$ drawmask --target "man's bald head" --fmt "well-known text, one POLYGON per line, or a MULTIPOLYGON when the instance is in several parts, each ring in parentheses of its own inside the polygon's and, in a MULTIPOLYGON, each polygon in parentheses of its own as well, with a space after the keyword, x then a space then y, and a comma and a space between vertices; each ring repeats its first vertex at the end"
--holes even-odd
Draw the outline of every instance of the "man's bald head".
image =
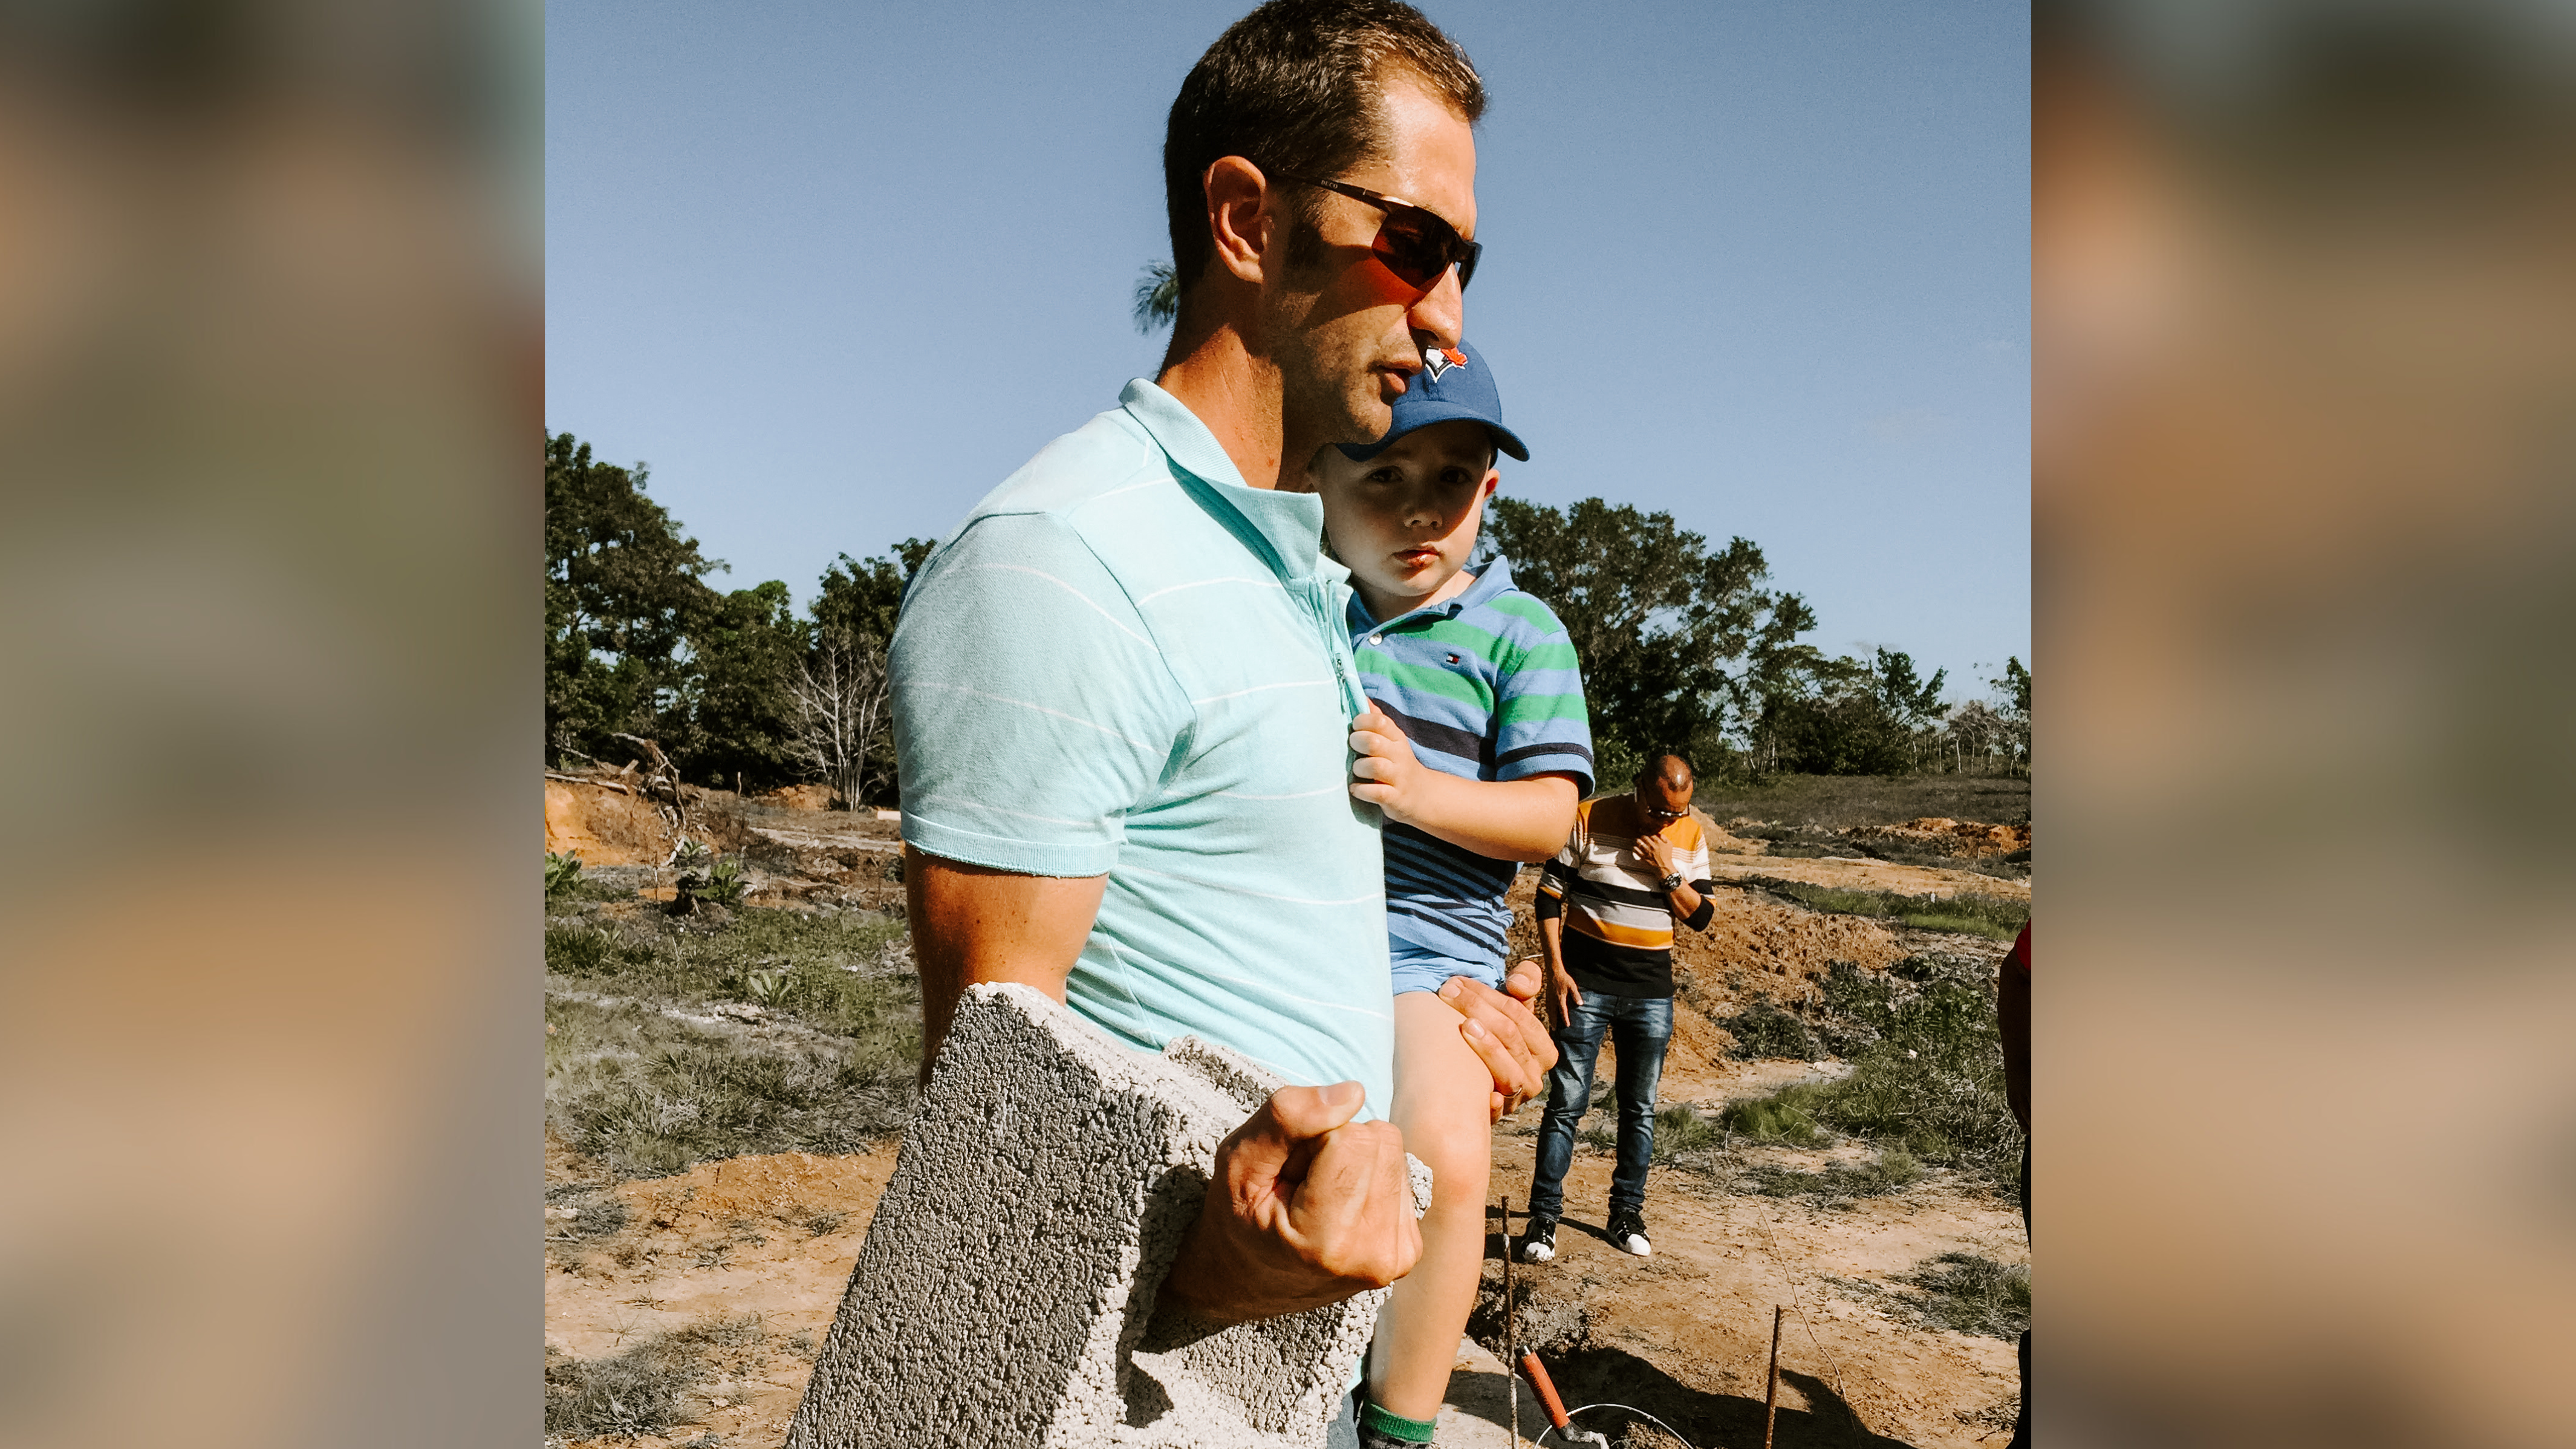
POLYGON ((1634 782, 1638 801, 1649 810, 1668 817, 1688 813, 1695 789, 1695 778, 1689 761, 1678 754, 1663 753, 1649 757, 1640 767, 1634 782))

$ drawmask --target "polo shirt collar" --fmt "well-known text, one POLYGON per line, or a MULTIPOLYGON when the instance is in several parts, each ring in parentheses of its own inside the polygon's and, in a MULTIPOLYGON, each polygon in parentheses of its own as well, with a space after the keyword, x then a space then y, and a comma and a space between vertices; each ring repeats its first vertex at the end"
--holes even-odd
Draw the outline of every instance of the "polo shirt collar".
POLYGON ((1142 426, 1178 470, 1200 486, 1188 491, 1213 515, 1257 551, 1281 578, 1295 582, 1321 577, 1326 584, 1347 576, 1345 570, 1321 557, 1322 505, 1317 495, 1249 487, 1207 425, 1177 399, 1148 379, 1139 378, 1129 381, 1119 399, 1124 410, 1142 426))
POLYGON ((1501 593, 1514 587, 1508 560, 1498 553, 1477 574, 1470 586, 1458 595, 1439 604, 1413 610, 1388 621, 1375 621, 1364 602, 1355 591, 1349 604, 1352 614, 1364 625, 1383 628, 1414 618, 1456 618, 1467 609, 1484 605, 1501 593))

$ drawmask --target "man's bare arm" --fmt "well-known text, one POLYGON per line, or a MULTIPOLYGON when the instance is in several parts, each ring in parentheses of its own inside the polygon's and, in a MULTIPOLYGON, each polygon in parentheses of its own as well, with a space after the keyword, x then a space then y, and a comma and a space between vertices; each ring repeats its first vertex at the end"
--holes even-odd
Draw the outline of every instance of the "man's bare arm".
POLYGON ((923 854, 908 844, 903 848, 907 911, 923 993, 924 1024, 920 1079, 925 1084, 965 988, 974 984, 1017 981, 1063 1002, 1067 977, 1088 936, 1105 891, 1106 876, 1068 878, 1012 874, 923 854))
MULTIPOLYGON (((1286 1087, 1227 1139, 1217 1155, 1215 1188, 1183 1244, 1164 1288, 1165 1298, 1195 1314, 1219 1322, 1237 1322, 1320 1306, 1387 1283, 1409 1271, 1420 1250, 1399 1132, 1387 1122, 1351 1123, 1363 1094, 1355 1081, 1326 1088, 1286 1087)), ((967 985, 1014 981, 1064 1001, 1065 982, 1088 937, 1105 891, 1105 877, 1065 878, 1016 875, 927 855, 905 846, 906 901, 924 997, 923 1084, 967 985)))

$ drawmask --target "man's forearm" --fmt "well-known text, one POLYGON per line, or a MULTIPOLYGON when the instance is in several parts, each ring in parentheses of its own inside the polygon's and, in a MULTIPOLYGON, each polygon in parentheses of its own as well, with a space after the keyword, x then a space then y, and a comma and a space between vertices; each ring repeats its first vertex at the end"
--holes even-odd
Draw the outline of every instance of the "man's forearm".
POLYGON ((1537 923, 1545 962, 1552 976, 1565 970, 1562 948, 1562 918, 1558 916, 1540 917, 1537 923))

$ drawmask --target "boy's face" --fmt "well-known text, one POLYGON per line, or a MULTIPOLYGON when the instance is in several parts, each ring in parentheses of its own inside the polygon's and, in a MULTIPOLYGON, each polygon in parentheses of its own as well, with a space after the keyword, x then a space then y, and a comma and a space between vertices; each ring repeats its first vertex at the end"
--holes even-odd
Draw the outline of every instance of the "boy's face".
POLYGON ((1459 418, 1415 429, 1364 463, 1351 461, 1337 446, 1320 449, 1313 466, 1334 551, 1350 569, 1371 612, 1382 620, 1393 617, 1383 605, 1421 606, 1459 574, 1478 536, 1483 502, 1498 481, 1491 433, 1482 423, 1459 418))

